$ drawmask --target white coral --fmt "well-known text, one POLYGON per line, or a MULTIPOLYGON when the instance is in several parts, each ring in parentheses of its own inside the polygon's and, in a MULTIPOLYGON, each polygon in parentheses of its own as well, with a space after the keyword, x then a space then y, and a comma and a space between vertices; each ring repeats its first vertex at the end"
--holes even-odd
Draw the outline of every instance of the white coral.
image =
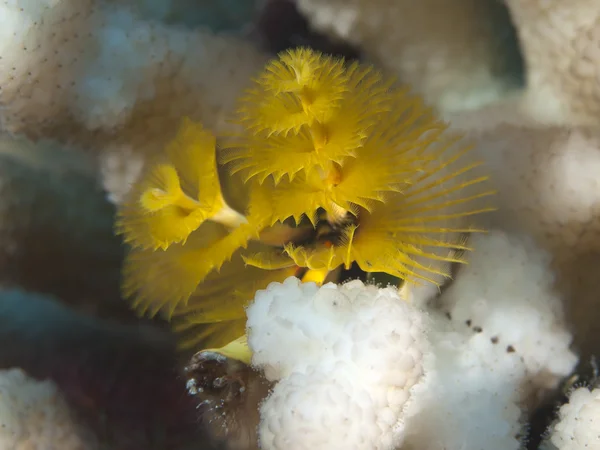
POLYGON ((586 125, 597 126, 600 115, 600 84, 598 80, 600 73, 600 53, 598 43, 600 36, 600 3, 596 0, 577 0, 566 2, 559 0, 505 0, 517 29, 526 65, 527 90, 525 96, 525 108, 539 120, 555 124, 586 125))
POLYGON ((583 353, 597 353, 597 338, 600 334, 600 321, 596 306, 600 280, 597 275, 597 267, 600 262, 600 179, 597 174, 600 169, 600 132, 594 127, 545 126, 505 105, 497 110, 493 109, 456 120, 453 124, 469 131, 469 137, 475 141, 477 158, 484 161, 498 192, 495 199, 497 208, 496 213, 484 215, 490 222, 484 225, 529 235, 552 254, 552 266, 557 272, 557 285, 563 296, 569 318, 574 326, 576 343, 583 353))
POLYGON ((555 389, 562 378, 570 374, 578 359, 570 349, 572 337, 565 323, 561 297, 554 287, 554 275, 550 266, 551 258, 549 254, 538 247, 531 238, 494 231, 486 235, 473 236, 470 243, 474 249, 468 256, 468 264, 462 267, 457 277, 440 299, 441 306, 450 316, 454 328, 468 337, 469 345, 476 354, 476 358, 491 369, 508 374, 513 370, 516 358, 509 353, 515 353, 529 376, 535 377, 545 375, 544 385, 538 385, 537 388, 555 389))
POLYGON ((401 300, 393 288, 380 289, 355 281, 342 285, 328 284, 319 289, 314 283, 301 284, 296 278, 288 278, 283 284, 273 283, 266 290, 258 292, 254 301, 248 308, 248 340, 253 353, 253 365, 264 370, 269 380, 278 381, 272 393, 262 405, 259 438, 263 449, 329 449, 392 449, 401 444, 404 433, 402 413, 409 401, 412 388, 421 380, 423 359, 426 348, 424 333, 425 322, 422 313, 401 300))
POLYGON ((252 77, 265 64, 266 56, 251 43, 232 36, 218 35, 202 30, 186 29, 144 19, 126 7, 101 0, 58 0, 39 2, 24 0, 0 1, 0 46, 0 126, 8 131, 34 137, 50 138, 62 142, 74 142, 98 155, 112 200, 119 200, 129 188, 132 176, 138 168, 127 169, 131 155, 135 153, 132 164, 137 166, 148 157, 162 151, 167 142, 171 140, 184 116, 199 121, 208 128, 221 131, 227 127, 226 118, 234 108, 235 102, 252 77))
POLYGON ((478 359, 484 346, 479 342, 471 342, 461 333, 448 330, 431 334, 434 358, 432 364, 426 366, 426 382, 414 393, 414 401, 407 413, 406 425, 407 435, 404 450, 516 450, 521 448, 520 435, 524 421, 521 409, 518 404, 519 396, 519 384, 525 375, 517 354, 499 361, 500 367, 494 367, 494 356, 488 357, 486 362, 478 359), (510 361, 515 365, 507 372, 510 361))
POLYGON ((538 405, 543 398, 556 387, 560 380, 571 373, 578 359, 570 349, 571 337, 564 322, 561 299, 553 289, 553 274, 549 267, 549 255, 534 244, 530 239, 494 231, 486 235, 474 236, 470 242, 474 250, 468 254, 468 264, 462 267, 456 278, 439 299, 439 310, 432 311, 433 323, 429 338, 432 344, 434 358, 431 365, 426 365, 426 382, 420 385, 407 419, 407 448, 423 450, 518 450, 522 444, 520 439, 525 418, 523 412, 538 405))
POLYGON ((600 179, 597 175, 600 170, 600 132, 590 128, 545 127, 510 124, 499 125, 491 129, 480 130, 478 119, 474 117, 470 123, 460 125, 469 129, 469 137, 477 143, 476 151, 480 159, 485 161, 498 191, 496 198, 497 212, 489 217, 492 226, 501 227, 508 230, 527 233, 552 250, 568 245, 571 250, 600 250, 600 241, 597 237, 600 233, 600 179))
POLYGON ((572 336, 565 326, 560 296, 553 289, 554 275, 549 266, 550 256, 527 238, 494 231, 489 234, 473 236, 468 262, 434 305, 422 310, 401 300, 393 288, 380 289, 355 281, 339 286, 329 284, 319 288, 313 283, 301 283, 294 278, 260 291, 247 311, 249 345, 253 352, 253 365, 263 371, 269 380, 277 382, 272 393, 262 405, 259 432, 262 449, 386 449, 403 444, 403 450, 516 450, 521 448, 523 428, 526 418, 523 412, 536 407, 574 368, 578 358, 570 349, 572 336))
POLYGON ((572 392, 569 397, 569 402, 561 407, 559 413, 559 419, 551 429, 550 442, 546 443, 548 449, 553 448, 561 450, 587 450, 600 448, 600 388, 596 388, 592 390, 585 387, 580 387, 572 392))
POLYGON ((37 381, 29 377, 21 369, 0 370, 0 448, 17 450, 58 448, 66 450, 91 450, 99 448, 97 441, 91 433, 77 424, 71 411, 55 385, 49 381, 37 381))
MULTIPOLYGON (((12 131, 39 133, 34 126, 75 126, 74 121, 90 127, 111 130, 118 125, 124 126, 140 106, 145 110, 146 125, 161 126, 161 120, 177 119, 186 114, 198 115, 207 126, 216 125, 221 111, 231 107, 241 89, 247 85, 248 79, 264 62, 264 56, 251 45, 235 38, 218 37, 206 32, 192 31, 144 20, 125 7, 107 4, 100 0, 58 0, 42 2, 12 0, 0 3, 0 29, 10 45, 0 46, 0 102, 4 108, 1 115, 4 126, 12 131)), ((74 129, 53 131, 61 134, 74 129)))
POLYGON ((380 66, 397 74, 402 82, 408 84, 443 111, 450 111, 475 108, 500 98, 515 85, 512 74, 507 74, 510 56, 505 55, 507 30, 501 28, 502 12, 494 1, 474 0, 296 0, 300 11, 306 15, 312 27, 357 45, 368 59, 380 66))

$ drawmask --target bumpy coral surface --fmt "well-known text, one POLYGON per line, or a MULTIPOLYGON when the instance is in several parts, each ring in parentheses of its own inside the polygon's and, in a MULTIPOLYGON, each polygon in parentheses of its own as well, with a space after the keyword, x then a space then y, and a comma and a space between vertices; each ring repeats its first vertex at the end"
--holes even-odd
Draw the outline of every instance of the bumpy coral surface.
POLYGON ((549 267, 550 256, 527 237, 494 231, 487 235, 474 236, 471 244, 474 249, 468 256, 468 264, 459 269, 454 281, 441 295, 437 306, 431 312, 433 323, 428 334, 432 347, 432 361, 425 366, 426 380, 415 395, 407 421, 407 448, 435 450, 484 449, 521 449, 527 418, 523 411, 533 410, 551 394, 561 380, 574 369, 578 357, 570 350, 571 336, 564 321, 561 299, 553 290, 553 274, 549 267), (431 433, 432 426, 437 433, 431 433))
POLYGON ((248 308, 248 343, 253 352, 252 364, 264 371, 267 378, 278 383, 261 407, 260 442, 262 449, 393 449, 401 444, 405 432, 402 413, 410 398, 413 386, 420 382, 423 372, 423 354, 427 352, 423 317, 417 310, 401 300, 394 288, 382 289, 355 281, 343 285, 327 284, 320 288, 314 283, 301 283, 295 278, 288 278, 283 284, 273 283, 266 290, 257 292, 255 300, 248 308))
POLYGON ((312 26, 319 30, 357 45, 368 59, 399 75, 401 81, 410 85, 442 110, 449 111, 475 108, 498 99, 506 92, 518 85, 518 57, 515 44, 511 39, 510 26, 505 13, 494 1, 480 0, 422 0, 418 2, 407 0, 297 0, 298 7, 309 19, 312 26))
POLYGON ((146 156, 159 152, 172 137, 183 115, 200 120, 209 128, 224 128, 224 114, 232 109, 236 98, 265 60, 264 55, 251 44, 234 37, 216 36, 209 32, 180 28, 141 18, 132 10, 100 0, 70 0, 31 2, 11 1, 0 3, 0 86, 1 124, 5 129, 35 137, 53 138, 69 142, 75 141, 99 155, 106 172, 107 185, 115 201, 119 201, 137 176, 146 156))
POLYGON ((454 282, 440 297, 441 308, 449 316, 456 329, 464 332, 478 357, 496 371, 508 370, 515 362, 511 353, 517 353, 535 389, 551 391, 556 388, 561 379, 570 373, 578 359, 570 348, 572 337, 565 320, 561 296, 554 286, 555 277, 551 265, 551 255, 537 246, 532 238, 493 231, 489 235, 473 237, 472 244, 475 250, 468 256, 468 264, 460 268, 454 282))
POLYGON ((0 371, 0 448, 22 450, 35 448, 40 449, 58 448, 66 450, 93 450, 99 448, 94 436, 77 424, 74 416, 54 384, 49 381, 40 382, 29 377, 19 369, 0 371))
POLYGON ((2 115, 4 126, 10 130, 31 133, 52 132, 51 127, 59 134, 81 131, 77 126, 78 122, 92 129, 111 129, 137 118, 139 129, 149 130, 151 122, 166 130, 161 120, 178 120, 182 115, 202 112, 207 125, 216 123, 219 111, 228 103, 224 96, 229 95, 230 101, 236 98, 241 81, 244 86, 248 77, 255 69, 259 53, 250 46, 233 39, 215 37, 209 34, 184 30, 141 19, 131 11, 90 0, 78 1, 62 0, 25 4, 15 1, 5 2, 2 6, 2 31, 6 38, 3 42, 20 42, 21 46, 4 44, 2 51, 2 93, 0 99, 5 109, 2 115), (219 91, 217 99, 214 95, 216 86, 228 86, 227 90, 219 91), (70 124, 76 127, 60 131, 60 127, 70 124), (200 55, 195 58, 186 58, 187 54, 200 55))
POLYGON ((422 309, 401 300, 396 289, 367 286, 357 280, 338 286, 330 284, 321 287, 292 278, 258 292, 253 303, 247 308, 248 343, 252 353, 252 364, 263 372, 268 379, 276 383, 272 393, 262 405, 259 435, 263 448, 378 448, 445 450, 477 449, 520 450, 526 433, 527 410, 533 410, 553 393, 562 379, 571 373, 578 359, 570 349, 572 337, 565 324, 560 296, 553 288, 554 277, 550 265, 550 255, 526 237, 494 231, 488 235, 474 236, 467 264, 458 270, 455 280, 434 303, 422 309), (348 423, 361 424, 349 432, 345 428, 348 423))
POLYGON ((600 133, 593 127, 544 126, 526 114, 514 104, 507 104, 472 115, 460 115, 453 123, 459 128, 469 130, 469 135, 476 143, 476 152, 479 158, 485 161, 489 170, 494 174, 492 182, 499 192, 495 199, 499 210, 484 217, 490 221, 486 225, 529 235, 552 254, 552 264, 557 272, 557 283, 564 296, 566 311, 570 321, 576 325, 575 330, 577 345, 586 353, 596 352, 594 336, 598 335, 599 327, 594 305, 597 301, 597 284, 596 267, 600 259, 600 204, 598 171, 600 167, 600 133))
POLYGON ((499 191, 497 198, 499 208, 496 214, 487 216, 495 226, 521 231, 536 237, 551 250, 561 251, 564 259, 571 253, 600 250, 600 223, 598 219, 600 197, 597 193, 600 183, 597 174, 600 169, 600 130, 584 127, 530 127, 512 124, 504 124, 487 131, 472 130, 471 135, 478 143, 478 152, 496 174, 493 181, 499 191))
POLYGON ((578 0, 570 2, 564 2, 560 0, 505 0, 515 24, 524 56, 526 68, 527 89, 525 96, 526 107, 537 119, 559 124, 588 125, 596 126, 600 111, 600 86, 598 79, 600 72, 598 39, 600 39, 600 4, 595 0, 578 0))
POLYGON ((596 388, 591 390, 585 387, 581 387, 576 389, 570 394, 568 403, 564 405, 560 408, 558 422, 551 427, 550 433, 550 439, 545 448, 549 450, 553 449, 568 450, 584 450, 600 448, 600 389, 596 388))

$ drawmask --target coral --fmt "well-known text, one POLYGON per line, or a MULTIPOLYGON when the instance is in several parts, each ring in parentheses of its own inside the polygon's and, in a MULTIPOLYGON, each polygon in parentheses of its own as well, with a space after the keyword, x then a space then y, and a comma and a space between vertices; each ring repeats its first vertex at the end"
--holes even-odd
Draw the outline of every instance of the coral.
POLYGON ((498 211, 485 216, 493 225, 508 229, 523 231, 540 239, 545 246, 554 251, 561 250, 563 258, 574 252, 600 250, 600 240, 597 236, 600 231, 600 224, 597 219, 600 206, 600 197, 597 193, 600 183, 597 174, 600 169, 600 132, 592 128, 570 128, 562 126, 548 127, 507 124, 502 124, 488 130, 477 130, 477 122, 472 122, 470 136, 477 144, 476 151, 495 175, 492 181, 499 193, 497 197, 498 211))
POLYGON ((560 408, 558 421, 550 428, 550 436, 543 449, 548 450, 560 449, 561 450, 581 450, 595 448, 600 444, 600 431, 599 427, 600 421, 600 392, 599 388, 589 389, 585 387, 579 387, 569 394, 569 402, 560 408))
POLYGON ((423 0, 416 2, 409 0, 297 0, 298 7, 308 18, 314 28, 359 46, 369 60, 397 74, 402 82, 411 86, 424 96, 426 100, 443 111, 473 109, 500 98, 507 92, 519 85, 518 70, 514 70, 515 61, 519 61, 517 50, 511 39, 510 25, 501 6, 494 1, 468 0, 453 1, 441 0, 423 0))
POLYGON ((555 275, 551 265, 552 259, 551 254, 541 248, 528 236, 492 231, 487 235, 473 236, 471 244, 475 250, 467 256, 467 264, 459 268, 454 281, 439 298, 438 304, 445 316, 450 316, 455 329, 467 334, 475 352, 482 352, 478 357, 496 371, 510 370, 515 355, 520 358, 525 370, 530 386, 521 386, 523 397, 535 403, 558 387, 559 382, 570 373, 578 359, 570 348, 572 336, 565 320, 561 295, 554 287, 555 275), (537 398, 529 399, 528 395, 542 395, 537 398))
MULTIPOLYGON (((256 46, 257 29, 233 38, 194 28, 201 23, 231 29, 254 20, 257 2, 245 2, 243 17, 209 15, 224 5, 152 0, 9 0, 0 3, 0 185, 4 195, 0 210, 0 284, 45 292, 0 291, 1 367, 22 367, 35 378, 52 378, 74 410, 104 445, 120 449, 181 447, 177 434, 189 418, 200 416, 213 438, 235 448, 280 448, 391 447, 403 440, 403 450, 520 449, 533 412, 537 418, 578 361, 571 344, 584 356, 598 352, 598 185, 598 37, 600 9, 594 0, 421 1, 295 0, 313 27, 357 46, 367 60, 411 85, 437 112, 372 69, 303 49, 284 53, 251 81, 268 59, 256 46), (125 262, 123 290, 137 312, 169 318, 181 349, 204 347, 186 368, 188 399, 175 379, 174 342, 159 330, 117 325, 67 310, 59 301, 98 315, 114 315, 121 249, 107 229, 114 213, 98 184, 100 177, 111 202, 119 203, 119 229, 131 245, 125 262), (526 85, 519 91, 518 63, 505 13, 512 17, 524 59, 526 85), (358 277, 395 283, 382 290, 357 281, 337 286, 328 283, 358 277), (398 361, 415 346, 419 357, 398 361), (401 376, 390 369, 408 361, 401 376)), ((576 388, 551 427, 545 448, 595 448, 597 388, 576 388)), ((1 381, 0 417, 9 417, 5 398, 1 381)), ((85 439, 89 433, 75 422, 75 439, 85 439)), ((535 427, 530 447, 541 437, 535 427)))
POLYGON ((597 128, 582 126, 577 127, 544 125, 521 109, 522 103, 512 102, 474 114, 462 114, 453 121, 454 126, 468 131, 468 135, 476 144, 475 148, 478 159, 486 161, 487 168, 493 174, 492 183, 497 190, 497 212, 483 216, 488 221, 485 225, 528 234, 553 255, 553 267, 557 270, 557 283, 564 295, 567 314, 571 323, 575 324, 577 346, 586 354, 596 353, 594 336, 599 335, 598 319, 595 313, 597 279, 595 266, 600 260, 600 240, 598 236, 600 225, 598 186, 600 135, 597 128))
POLYGON ((262 449, 393 449, 401 445, 405 431, 402 411, 410 400, 412 387, 421 381, 423 373, 423 355, 427 351, 423 317, 416 309, 401 301, 394 288, 380 289, 355 281, 340 286, 330 283, 320 288, 314 283, 301 283, 297 278, 289 278, 282 283, 273 283, 265 290, 257 292, 254 300, 247 310, 248 342, 253 354, 252 364, 263 371, 267 379, 278 382, 260 408, 259 441, 262 449))
POLYGON ((249 77, 263 65, 266 57, 251 44, 234 37, 216 36, 209 32, 181 28, 143 19, 123 6, 108 4, 100 0, 64 0, 33 3, 14 0, 0 4, 0 27, 3 44, 0 48, 0 104, 2 108, 0 122, 6 130, 25 134, 33 138, 50 138, 65 142, 74 142, 97 155, 108 180, 107 185, 116 200, 122 199, 136 173, 127 161, 134 159, 133 165, 141 165, 147 156, 159 153, 173 136, 183 115, 201 121, 208 128, 222 130, 225 126, 224 115, 233 108, 235 100, 249 81, 249 77))
POLYGON ((600 113, 600 86, 597 81, 600 74, 598 43, 600 36, 600 4, 594 0, 579 0, 566 3, 559 0, 505 0, 515 24, 524 56, 526 73, 526 92, 523 105, 538 120, 555 124, 582 125, 596 126, 600 113))
POLYGON ((2 103, 5 108, 2 116, 5 129, 48 136, 55 133, 64 136, 79 130, 77 122, 94 130, 112 130, 116 127, 139 120, 157 124, 165 131, 167 123, 160 124, 160 120, 178 119, 185 114, 195 116, 211 126, 218 122, 218 111, 228 104, 225 94, 220 92, 218 98, 211 97, 211 85, 230 86, 231 101, 236 98, 237 89, 247 84, 247 78, 262 62, 254 48, 233 39, 215 37, 207 33, 192 32, 141 19, 125 8, 116 8, 99 1, 62 1, 40 4, 35 7, 17 2, 6 2, 3 6, 3 32, 12 39, 22 42, 22 46, 4 45, 2 53, 2 103), (205 48, 206 56, 222 63, 216 66, 208 59, 183 59, 191 50, 205 48), (53 50, 58 42, 62 43, 60 53, 53 50), (45 103, 43 95, 53 99, 45 103), (244 80, 240 87, 239 76, 244 80), (61 129, 70 125, 76 128, 61 129), (229 59, 229 67, 223 64, 229 59))
POLYGON ((473 112, 464 112, 447 116, 455 128, 466 132, 475 143, 477 159, 485 162, 499 193, 497 197, 498 213, 484 216, 490 220, 486 225, 529 234, 551 252, 557 275, 557 284, 564 296, 567 315, 574 329, 576 346, 585 354, 596 353, 600 319, 595 315, 598 286, 595 266, 600 262, 599 251, 600 240, 596 236, 599 224, 596 174, 599 139, 597 125, 598 110, 596 74, 600 69, 594 54, 594 34, 598 28, 598 6, 592 0, 569 3, 511 0, 507 3, 521 42, 526 66, 527 85, 523 93, 473 112))
POLYGON ((527 237, 494 231, 486 235, 473 235, 473 251, 467 255, 468 264, 460 267, 453 283, 446 288, 437 301, 421 310, 416 305, 403 302, 394 289, 363 285, 360 281, 321 287, 292 278, 257 292, 254 302, 247 308, 248 344, 252 354, 252 365, 260 369, 268 380, 276 382, 272 392, 262 405, 259 432, 262 448, 400 448, 406 449, 455 450, 466 448, 520 449, 524 438, 525 410, 534 409, 552 394, 562 379, 570 374, 579 358, 569 349, 572 337, 565 324, 560 295, 553 290, 554 275, 550 267, 551 256, 527 237), (372 387, 387 384, 389 402, 392 381, 401 382, 403 407, 399 409, 385 403, 385 396, 376 395, 372 387), (369 418, 386 420, 377 427, 379 438, 368 434, 371 424, 369 418), (392 438, 385 439, 387 426, 392 426, 392 438))
POLYGON ((558 276, 557 283, 564 295, 567 314, 575 332, 576 344, 584 354, 597 354, 600 319, 596 313, 598 282, 596 267, 600 261, 600 239, 596 236, 600 221, 598 212, 597 175, 599 138, 597 125, 599 108, 597 75, 600 69, 596 55, 599 11, 597 2, 584 0, 572 3, 508 0, 507 4, 517 28, 526 64, 527 87, 522 96, 477 112, 451 117, 452 123, 462 129, 471 130, 482 158, 488 161, 499 189, 498 206, 507 213, 488 216, 496 226, 529 233, 553 253, 558 276))
POLYGON ((269 49, 272 53, 276 53, 299 46, 307 46, 328 54, 343 56, 348 59, 357 59, 360 54, 360 50, 349 43, 338 40, 332 40, 326 35, 310 28, 308 21, 298 10, 296 0, 266 0, 262 8, 255 27, 255 35, 265 48, 269 49))
POLYGON ((526 237, 493 231, 486 235, 473 236, 473 251, 468 254, 468 264, 460 267, 454 281, 440 296, 437 307, 430 312, 433 322, 429 335, 434 357, 432 363, 425 366, 426 378, 418 393, 414 393, 414 405, 407 415, 407 449, 452 450, 464 448, 475 449, 520 449, 527 417, 523 414, 544 402, 562 379, 571 373, 578 359, 569 347, 572 339, 563 316, 561 298, 553 289, 553 276, 550 266, 550 255, 526 237))
POLYGON ((67 450, 91 450, 100 448, 94 436, 78 423, 55 385, 49 381, 40 382, 28 377, 21 369, 0 370, 0 447, 8 449, 23 450, 31 448, 59 448, 67 450))

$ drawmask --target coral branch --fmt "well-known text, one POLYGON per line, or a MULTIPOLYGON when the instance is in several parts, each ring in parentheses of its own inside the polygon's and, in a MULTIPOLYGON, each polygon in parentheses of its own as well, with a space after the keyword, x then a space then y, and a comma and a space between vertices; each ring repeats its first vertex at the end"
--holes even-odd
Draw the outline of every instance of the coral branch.
POLYGON ((100 0, 67 0, 31 2, 20 1, 0 3, 0 122, 5 129, 37 138, 41 137, 76 143, 99 154, 113 199, 119 201, 137 176, 146 156, 158 153, 174 135, 183 115, 201 121, 207 128, 222 130, 226 125, 223 116, 233 108, 234 101, 253 75, 265 62, 265 57, 252 44, 233 37, 217 36, 205 31, 189 30, 145 20, 122 6, 106 4, 100 0))
POLYGON ((504 92, 517 86, 519 82, 518 71, 513 68, 514 63, 519 61, 518 53, 511 39, 510 25, 504 12, 494 1, 470 0, 421 0, 417 2, 410 0, 297 0, 298 7, 308 18, 314 28, 359 46, 369 60, 386 69, 398 74, 401 81, 410 85, 425 97, 427 101, 445 111, 476 108, 501 97, 504 92))
POLYGON ((526 103, 537 119, 555 123, 578 125, 596 125, 600 117, 600 50, 598 44, 600 37, 600 3, 595 0, 577 0, 566 2, 559 0, 505 0, 509 8, 517 29, 525 59, 527 84, 526 103))

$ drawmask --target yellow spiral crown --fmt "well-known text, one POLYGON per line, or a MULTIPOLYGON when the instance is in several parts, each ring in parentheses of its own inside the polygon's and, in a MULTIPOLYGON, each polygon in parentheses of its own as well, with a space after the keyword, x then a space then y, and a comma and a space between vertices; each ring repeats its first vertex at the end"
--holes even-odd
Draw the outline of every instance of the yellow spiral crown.
POLYGON ((124 291, 140 311, 155 314, 162 310, 182 330, 192 330, 190 342, 203 341, 216 346, 244 334, 244 307, 256 290, 306 268, 320 273, 318 280, 354 263, 365 272, 383 272, 398 278, 440 284, 448 274, 450 262, 462 262, 460 253, 466 249, 464 234, 478 230, 471 218, 492 208, 485 201, 492 192, 486 188, 486 176, 477 173, 478 164, 466 157, 470 148, 416 96, 397 86, 371 67, 330 57, 306 48, 283 52, 279 58, 269 63, 240 102, 235 121, 243 131, 222 138, 220 147, 210 132, 186 119, 174 141, 169 145, 163 158, 150 166, 120 210, 117 229, 132 246, 124 268, 124 291), (219 164, 228 176, 219 179, 219 164), (228 200, 235 200, 242 206, 231 207, 228 200))

